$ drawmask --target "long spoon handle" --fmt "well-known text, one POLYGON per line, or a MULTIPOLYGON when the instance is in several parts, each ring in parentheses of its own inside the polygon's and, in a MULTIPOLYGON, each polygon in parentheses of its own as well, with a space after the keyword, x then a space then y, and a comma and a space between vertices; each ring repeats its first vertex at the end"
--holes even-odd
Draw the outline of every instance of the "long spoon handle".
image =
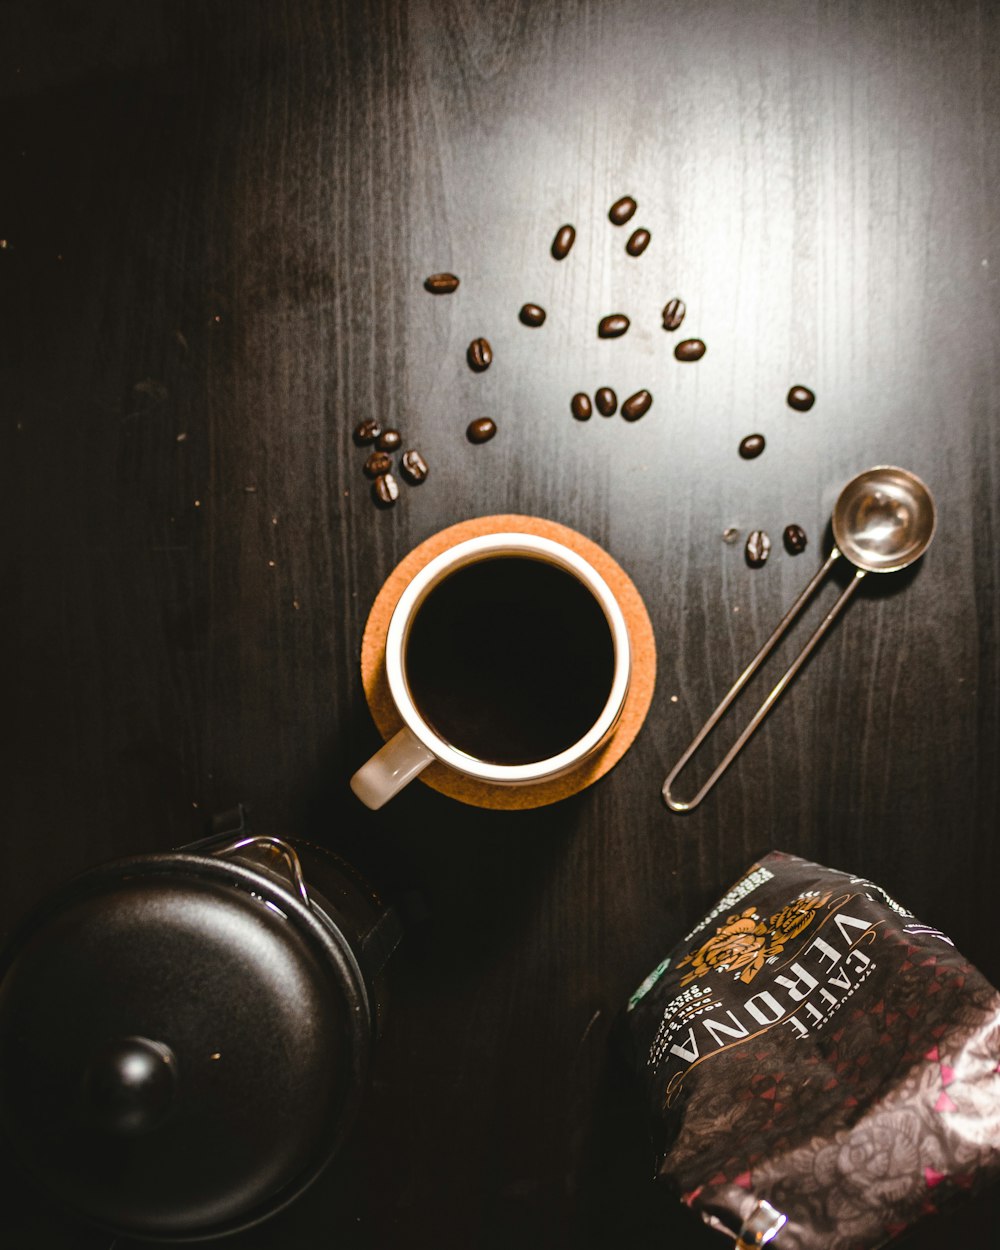
POLYGON ((779 624, 724 697, 665 780, 662 791, 665 802, 674 812, 688 812, 700 803, 725 771, 759 725, 851 598, 866 573, 859 569, 805 645, 775 686, 752 719, 698 793, 689 801, 676 800, 670 791, 676 778, 720 720, 743 688, 774 648, 826 578, 841 553, 835 545, 827 559, 786 613, 779 624))

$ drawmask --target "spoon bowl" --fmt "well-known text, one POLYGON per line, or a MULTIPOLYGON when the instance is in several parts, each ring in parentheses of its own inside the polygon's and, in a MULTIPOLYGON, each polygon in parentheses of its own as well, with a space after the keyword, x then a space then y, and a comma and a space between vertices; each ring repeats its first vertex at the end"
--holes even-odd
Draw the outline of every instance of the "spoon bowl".
POLYGON ((877 466, 857 475, 842 490, 834 507, 832 525, 835 542, 841 553, 850 563, 867 572, 880 573, 897 571, 909 565, 923 555, 933 538, 936 526, 936 508, 929 488, 912 472, 892 466, 877 466))

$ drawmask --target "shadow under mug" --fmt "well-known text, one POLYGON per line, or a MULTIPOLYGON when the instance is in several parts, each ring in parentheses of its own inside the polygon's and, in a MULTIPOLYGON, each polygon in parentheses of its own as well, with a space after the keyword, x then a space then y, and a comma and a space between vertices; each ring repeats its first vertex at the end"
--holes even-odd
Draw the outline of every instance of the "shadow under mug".
MULTIPOLYGON (((352 776, 350 784, 354 794, 369 808, 378 809, 435 760, 461 775, 497 786, 525 786, 549 780, 568 772, 599 750, 611 735, 621 715, 631 677, 631 648, 623 612, 608 584, 586 559, 562 544, 544 537, 513 532, 479 536, 459 543, 432 559, 407 585, 394 608, 387 632, 385 659, 389 690, 404 726, 352 776), (420 713, 407 676, 407 645, 412 625, 431 592, 461 567, 500 557, 518 557, 553 565, 574 577, 593 597, 603 613, 609 631, 613 654, 611 678, 606 702, 589 728, 570 746, 547 758, 514 764, 493 763, 469 754, 444 739, 420 713)), ((483 657, 484 664, 491 663, 488 651, 483 657)))

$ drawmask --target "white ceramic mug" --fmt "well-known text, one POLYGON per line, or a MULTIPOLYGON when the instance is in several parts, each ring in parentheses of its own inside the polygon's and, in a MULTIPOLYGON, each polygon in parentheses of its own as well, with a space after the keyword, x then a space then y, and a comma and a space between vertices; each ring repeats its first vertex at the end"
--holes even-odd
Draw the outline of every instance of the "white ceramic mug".
POLYGON ((631 671, 631 651, 624 615, 608 584, 586 559, 562 544, 540 536, 513 532, 479 536, 459 543, 432 559, 406 586, 391 616, 386 641, 386 671, 390 691, 404 727, 353 775, 350 784, 357 797, 370 808, 378 809, 434 760, 467 777, 496 785, 522 786, 548 780, 570 771, 604 744, 618 722, 628 689, 631 671), (520 764, 498 764, 481 760, 456 748, 439 736, 421 714, 411 696, 406 673, 406 645, 411 625, 430 592, 451 574, 465 565, 501 556, 517 556, 553 564, 571 574, 593 595, 603 612, 610 631, 614 658, 610 689, 605 705, 591 727, 572 746, 546 759, 520 764))

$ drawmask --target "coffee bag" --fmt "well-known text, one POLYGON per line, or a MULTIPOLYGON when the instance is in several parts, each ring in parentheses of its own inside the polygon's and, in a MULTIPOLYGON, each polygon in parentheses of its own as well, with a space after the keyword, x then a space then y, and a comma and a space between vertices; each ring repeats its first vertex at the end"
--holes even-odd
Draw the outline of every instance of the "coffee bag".
POLYGON ((921 1219, 1000 1176, 1000 995, 939 931, 918 921, 874 883, 776 851, 752 867, 639 987, 626 1008, 624 1033, 650 1107, 659 1172, 706 1222, 748 1247, 769 1244, 780 1250, 873 1250, 921 1219))

